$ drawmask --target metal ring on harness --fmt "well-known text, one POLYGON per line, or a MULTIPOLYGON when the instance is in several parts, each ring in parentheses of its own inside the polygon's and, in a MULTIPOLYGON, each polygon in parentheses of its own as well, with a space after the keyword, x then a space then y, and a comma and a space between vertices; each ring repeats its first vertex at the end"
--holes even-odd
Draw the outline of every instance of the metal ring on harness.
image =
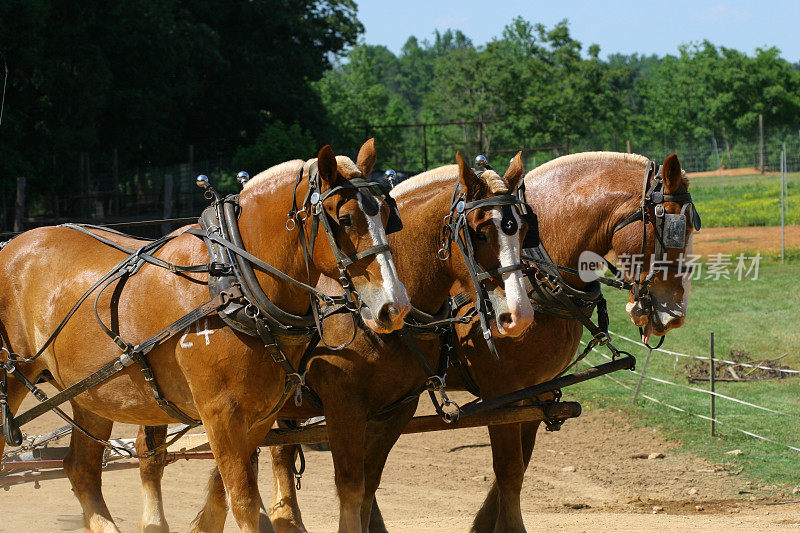
POLYGON ((254 319, 260 316, 260 311, 258 307, 252 303, 248 303, 244 308, 245 313, 249 318, 254 319))

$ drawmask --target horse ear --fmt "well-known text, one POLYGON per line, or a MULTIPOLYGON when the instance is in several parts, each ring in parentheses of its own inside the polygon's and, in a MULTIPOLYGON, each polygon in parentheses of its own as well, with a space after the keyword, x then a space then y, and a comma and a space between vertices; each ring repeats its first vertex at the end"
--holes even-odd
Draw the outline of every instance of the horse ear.
POLYGON ((516 190, 521 182, 524 175, 524 168, 522 162, 522 153, 520 150, 511 161, 503 177, 504 181, 507 183, 508 189, 512 192, 516 190))
POLYGON ((364 179, 368 180, 376 161, 376 155, 374 138, 371 138, 365 142, 360 149, 357 157, 356 166, 361 172, 364 179))
POLYGON ((662 177, 664 181, 664 192, 668 194, 676 193, 683 183, 684 181, 683 175, 680 163, 676 154, 672 154, 666 158, 662 166, 662 177))
POLYGON ((464 160, 459 150, 457 153, 457 159, 459 174, 459 181, 466 191, 467 199, 471 200, 479 198, 483 195, 481 193, 485 186, 484 182, 474 173, 472 169, 464 160))
POLYGON ((338 165, 334 153, 329 145, 325 145, 320 151, 318 155, 317 162, 318 173, 320 177, 329 187, 333 187, 341 179, 338 172, 338 165))

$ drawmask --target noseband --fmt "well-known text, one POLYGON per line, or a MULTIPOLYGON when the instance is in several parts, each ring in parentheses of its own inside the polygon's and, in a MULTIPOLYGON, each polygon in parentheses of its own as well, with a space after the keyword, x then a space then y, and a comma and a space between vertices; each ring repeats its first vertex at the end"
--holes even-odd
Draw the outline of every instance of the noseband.
MULTIPOLYGON (((684 249, 686 244, 686 220, 687 210, 691 210, 692 223, 696 231, 701 229, 701 220, 689 192, 670 194, 664 194, 663 167, 658 165, 653 161, 649 161, 643 178, 642 197, 638 208, 614 227, 613 234, 636 221, 643 221, 641 252, 642 259, 646 256, 647 244, 646 224, 651 223, 654 229, 655 239, 654 257, 666 271, 687 274, 691 272, 691 267, 682 266, 677 262, 667 260, 666 249, 684 249), (668 214, 664 206, 665 201, 680 204, 681 210, 679 214, 668 214)), ((648 287, 657 274, 657 269, 651 267, 648 273, 644 278, 634 273, 633 287, 634 301, 640 304, 648 315, 652 312, 652 299, 648 287)), ((663 342, 663 335, 658 346, 663 342)))
POLYGON ((530 218, 522 214, 526 204, 513 194, 507 193, 467 202, 465 193, 460 190, 459 182, 456 182, 451 198, 451 208, 449 214, 445 216, 442 234, 442 242, 438 254, 439 260, 447 260, 450 256, 450 246, 454 240, 458 245, 474 286, 476 297, 475 312, 478 316, 483 335, 494 358, 500 360, 488 322, 495 316, 484 284, 485 280, 511 272, 525 270, 528 266, 522 262, 488 271, 484 270, 478 263, 475 257, 467 216, 476 209, 490 207, 500 207, 503 214, 501 229, 506 234, 513 235, 519 229, 511 211, 515 207, 522 217, 527 220, 530 218))

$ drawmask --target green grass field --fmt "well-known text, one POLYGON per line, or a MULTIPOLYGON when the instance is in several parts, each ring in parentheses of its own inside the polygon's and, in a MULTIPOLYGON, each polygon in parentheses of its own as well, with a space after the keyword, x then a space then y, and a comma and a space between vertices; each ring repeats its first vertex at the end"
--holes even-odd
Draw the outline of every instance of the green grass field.
MULTIPOLYGON (((780 176, 775 174, 756 174, 739 176, 720 176, 692 178, 690 190, 706 227, 772 226, 780 225, 780 176)), ((785 218, 785 224, 800 224, 800 173, 790 173, 787 177, 787 196, 785 218)))
MULTIPOLYGON (((751 359, 771 359, 787 353, 780 363, 800 370, 800 332, 796 310, 800 309, 800 265, 792 264, 784 266, 772 263, 761 266, 759 280, 694 281, 688 317, 684 326, 668 335, 662 348, 694 355, 709 355, 709 332, 715 332, 716 357, 727 358, 730 350, 745 350, 751 359)), ((677 412, 640 398, 637 406, 632 405, 633 393, 605 376, 565 389, 565 399, 579 399, 587 408, 602 407, 620 409, 632 414, 637 423, 662 427, 668 438, 678 440, 683 447, 731 470, 743 468, 742 475, 765 483, 786 485, 782 490, 789 491, 800 482, 800 453, 741 434, 723 425, 717 425, 717 438, 710 437, 710 422, 677 412), (744 453, 735 457, 724 453, 734 449, 741 449, 744 453)), ((716 404, 717 419, 779 442, 800 447, 800 378, 792 377, 776 380, 744 383, 718 382, 716 390, 720 393, 794 415, 788 416, 776 415, 718 398, 716 404)), ((710 410, 709 395, 645 380, 641 391, 658 399, 698 414, 708 415, 710 410)), ((653 351, 646 374, 684 385, 707 389, 708 382, 693 384, 687 380, 687 359, 653 351)), ((625 294, 607 290, 612 331, 638 340, 638 332, 624 311, 625 294)), ((641 371, 647 351, 620 339, 614 345, 637 356, 637 370, 641 371)), ((622 370, 612 376, 634 388, 639 376, 622 370)), ((600 355, 593 353, 586 358, 593 364, 605 362, 600 355)))

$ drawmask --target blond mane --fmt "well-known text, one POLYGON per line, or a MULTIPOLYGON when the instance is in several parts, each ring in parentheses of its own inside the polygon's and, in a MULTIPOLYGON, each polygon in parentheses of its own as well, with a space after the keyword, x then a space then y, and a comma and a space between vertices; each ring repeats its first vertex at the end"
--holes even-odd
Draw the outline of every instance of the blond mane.
MULTIPOLYGON (((280 175, 290 172, 297 172, 301 166, 304 168, 304 173, 307 173, 309 168, 317 161, 317 157, 309 160, 303 160, 297 159, 284 162, 269 168, 261 172, 252 178, 244 185, 244 189, 248 189, 256 184, 273 179, 280 175)), ((353 161, 347 156, 340 155, 336 157, 338 170, 345 178, 350 179, 354 177, 360 177, 361 173, 353 161)))
POLYGON ((244 185, 243 189, 246 190, 254 186, 259 183, 270 180, 281 174, 291 171, 296 172, 303 164, 303 160, 295 159, 278 164, 259 173, 252 178, 244 185))
POLYGON ((509 192, 507 186, 505 182, 496 171, 492 170, 486 170, 481 176, 487 184, 491 193, 494 194, 504 194, 509 192))
POLYGON ((600 151, 596 152, 587 152, 565 155, 547 162, 542 165, 537 167, 529 172, 526 177, 531 177, 551 171, 553 168, 561 165, 584 162, 609 161, 613 160, 626 162, 637 163, 644 165, 648 164, 649 159, 641 155, 615 152, 607 152, 600 151))
MULTIPOLYGON (((420 189, 430 184, 457 179, 458 173, 458 165, 446 165, 422 173, 409 178, 397 185, 391 192, 392 197, 397 198, 412 191, 420 189)), ((494 170, 487 170, 481 176, 487 184, 492 194, 503 194, 508 192, 507 186, 504 180, 494 170)))
POLYGON ((391 192, 392 198, 398 198, 403 195, 419 189, 431 184, 457 179, 458 169, 458 165, 447 165, 445 166, 436 168, 411 177, 398 184, 391 192))

